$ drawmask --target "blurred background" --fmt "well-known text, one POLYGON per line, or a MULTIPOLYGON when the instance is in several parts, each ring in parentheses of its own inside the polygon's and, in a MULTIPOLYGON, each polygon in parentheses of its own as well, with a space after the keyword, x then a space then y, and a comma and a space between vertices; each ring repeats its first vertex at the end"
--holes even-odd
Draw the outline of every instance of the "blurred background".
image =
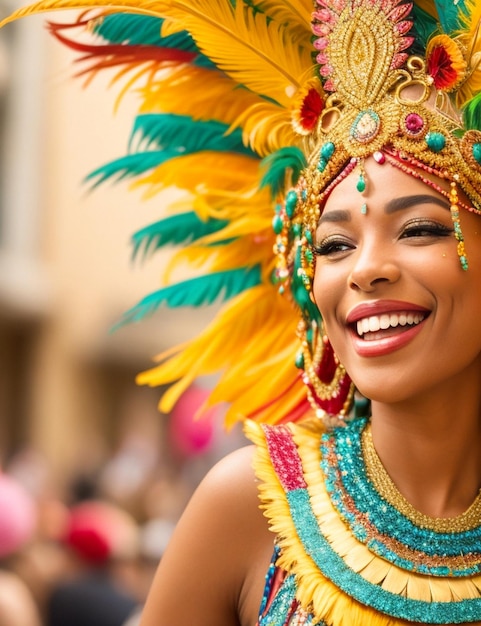
MULTIPOLYGON (((68 21, 69 14, 26 18, 0 31, 0 626, 121 625, 141 607, 155 568, 174 525, 198 481, 218 458, 245 443, 239 429, 224 434, 221 409, 201 425, 191 419, 212 381, 206 380, 188 391, 171 415, 161 415, 156 407, 162 390, 136 386, 135 374, 149 368, 156 353, 193 335, 211 319, 215 311, 163 310, 147 321, 109 332, 125 310, 158 286, 165 255, 160 253, 145 263, 131 261, 130 234, 156 218, 165 196, 145 201, 125 184, 105 185, 92 192, 81 182, 92 169, 124 153, 137 103, 132 92, 113 114, 118 87, 109 85, 110 76, 99 76, 84 91, 82 80, 74 77, 73 55, 46 35, 45 20, 68 21), (105 582, 107 592, 125 594, 127 600, 122 614, 82 614, 80 607, 96 605, 89 592, 99 596, 105 582), (2 603, 12 604, 16 595, 30 612, 10 619, 2 603), (74 618, 64 608, 77 604, 74 618)), ((19 0, 0 0, 0 17, 24 3, 19 0)), ((124 606, 119 600, 107 602, 108 593, 99 605, 124 606)))

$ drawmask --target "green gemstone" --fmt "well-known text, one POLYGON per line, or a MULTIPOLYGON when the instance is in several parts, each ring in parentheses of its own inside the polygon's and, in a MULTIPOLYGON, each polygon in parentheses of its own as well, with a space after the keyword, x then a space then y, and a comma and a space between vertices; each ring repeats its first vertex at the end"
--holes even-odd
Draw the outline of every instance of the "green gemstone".
POLYGON ((292 219, 297 205, 298 199, 297 193, 291 190, 287 193, 285 205, 287 216, 292 219))
POLYGON ((361 175, 360 175, 356 186, 357 190, 362 193, 363 192, 365 191, 366 187, 366 185, 364 177, 361 175))
POLYGON ((273 219, 272 223, 272 227, 274 231, 276 234, 280 234, 282 232, 283 226, 284 226, 283 221, 280 215, 276 214, 273 219))
POLYGON ((295 364, 298 369, 303 369, 304 367, 304 356, 302 352, 298 352, 295 358, 295 364))
POLYGON ((481 143, 474 143, 472 147, 472 152, 473 156, 477 163, 481 165, 481 143))
POLYGON ((309 244, 312 244, 312 235, 310 230, 308 229, 306 229, 304 234, 305 234, 306 239, 309 244))
POLYGON ((329 160, 333 154, 335 150, 335 146, 333 142, 326 142, 322 147, 320 153, 321 158, 327 160, 329 160))
POLYGON ((428 148, 434 152, 439 152, 445 147, 446 141, 445 137, 440 133, 435 132, 431 132, 426 135, 426 141, 428 148))

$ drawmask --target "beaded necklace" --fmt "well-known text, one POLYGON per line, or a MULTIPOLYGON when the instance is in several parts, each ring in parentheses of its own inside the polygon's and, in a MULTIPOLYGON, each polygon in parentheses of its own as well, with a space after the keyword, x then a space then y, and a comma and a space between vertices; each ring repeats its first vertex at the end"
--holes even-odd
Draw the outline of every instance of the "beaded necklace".
POLYGON ((369 422, 362 433, 362 446, 367 475, 380 495, 385 500, 416 525, 440 533, 466 532, 480 526, 481 520, 481 490, 471 505, 466 511, 456 517, 444 518, 434 518, 417 511, 404 497, 399 491, 385 469, 375 449, 372 438, 371 425, 369 422))
POLYGON ((399 505, 399 498, 385 480, 386 472, 379 472, 366 418, 359 418, 326 434, 317 423, 273 427, 252 425, 246 430, 259 449, 256 471, 262 482, 261 500, 277 537, 279 548, 278 566, 287 572, 284 602, 295 597, 301 607, 309 612, 314 624, 326 623, 335 626, 394 626, 408 623, 443 624, 481 623, 481 522, 479 497, 466 513, 450 520, 431 520, 399 505))

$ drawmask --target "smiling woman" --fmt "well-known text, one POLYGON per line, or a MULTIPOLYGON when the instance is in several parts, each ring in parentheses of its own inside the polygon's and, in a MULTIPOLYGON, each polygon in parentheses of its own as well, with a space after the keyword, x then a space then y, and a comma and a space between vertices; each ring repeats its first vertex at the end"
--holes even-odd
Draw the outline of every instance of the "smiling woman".
POLYGON ((151 251, 168 244, 184 245, 166 272, 166 286, 146 298, 125 316, 135 321, 161 305, 202 305, 221 297, 228 302, 200 338, 160 356, 160 364, 138 379, 149 385, 174 383, 164 395, 160 407, 167 411, 194 377, 215 372, 223 373, 206 405, 228 402, 227 423, 245 418, 245 431, 254 444, 226 457, 205 478, 187 508, 162 559, 141 619, 142 626, 383 626, 481 624, 481 110, 481 4, 470 0, 452 2, 383 0, 303 0, 43 0, 13 16, 59 8, 102 8, 99 12, 82 14, 74 25, 51 24, 53 35, 82 54, 90 77, 105 68, 120 67, 116 80, 135 70, 127 89, 142 77, 141 102, 127 156, 92 173, 92 180, 133 177, 151 195, 170 185, 187 194, 171 213, 134 235, 135 250, 151 251), (180 283, 171 282, 173 265, 186 259, 205 274, 180 283), (76 29, 96 37, 96 44, 74 40, 76 29))

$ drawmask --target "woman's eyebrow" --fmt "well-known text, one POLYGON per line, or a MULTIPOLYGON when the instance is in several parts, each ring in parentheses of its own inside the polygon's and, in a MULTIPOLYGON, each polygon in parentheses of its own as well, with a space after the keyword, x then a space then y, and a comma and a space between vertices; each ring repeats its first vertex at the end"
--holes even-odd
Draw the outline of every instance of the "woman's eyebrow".
POLYGON ((346 210, 336 209, 338 210, 333 210, 322 214, 319 220, 318 225, 324 222, 332 222, 351 221, 351 215, 350 211, 346 210))
POLYGON ((450 206, 448 202, 437 196, 426 194, 415 195, 393 198, 385 205, 385 212, 389 214, 401 210, 417 205, 424 204, 436 204, 449 210, 450 206))

